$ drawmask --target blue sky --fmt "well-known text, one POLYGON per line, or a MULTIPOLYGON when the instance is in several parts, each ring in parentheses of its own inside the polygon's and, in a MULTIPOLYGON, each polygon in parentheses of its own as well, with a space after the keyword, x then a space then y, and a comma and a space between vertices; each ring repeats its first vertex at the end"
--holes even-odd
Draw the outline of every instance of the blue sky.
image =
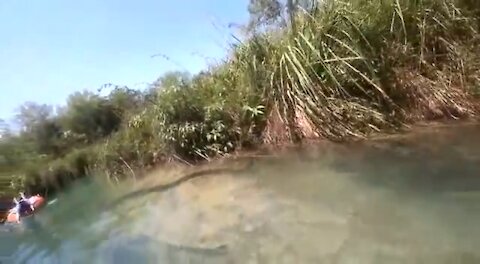
POLYGON ((186 69, 195 72, 205 68, 208 62, 207 58, 221 59, 226 55, 229 30, 227 26, 230 22, 243 23, 249 18, 246 9, 248 0, 129 0, 0 0, 0 119, 10 119, 19 105, 27 100, 55 105, 63 104, 67 96, 75 91, 87 89, 95 90, 105 83, 112 83, 142 89, 146 82, 152 82, 165 71, 186 69), (159 57, 151 58, 151 54, 166 54, 172 61, 159 57))

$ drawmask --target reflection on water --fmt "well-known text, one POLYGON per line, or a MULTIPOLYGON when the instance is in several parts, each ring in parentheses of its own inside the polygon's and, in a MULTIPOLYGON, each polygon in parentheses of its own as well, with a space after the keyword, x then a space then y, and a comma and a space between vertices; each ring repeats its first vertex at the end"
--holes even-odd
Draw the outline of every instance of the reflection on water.
MULTIPOLYGON (((10 231, 5 228, 0 235, 3 252, 11 252, 12 263, 382 263, 480 263, 480 253, 476 250, 480 244, 480 230, 477 226, 480 220, 480 143, 477 139, 480 127, 470 126, 420 132, 402 139, 392 139, 338 146, 323 145, 290 152, 275 160, 257 160, 248 172, 207 176, 188 181, 168 191, 153 193, 129 200, 110 210, 105 210, 104 205, 113 200, 114 190, 97 183, 79 184, 38 215, 10 231), (18 242, 18 248, 7 249, 3 241, 18 242)), ((168 178, 166 173, 158 172, 146 180, 148 184, 168 178)))

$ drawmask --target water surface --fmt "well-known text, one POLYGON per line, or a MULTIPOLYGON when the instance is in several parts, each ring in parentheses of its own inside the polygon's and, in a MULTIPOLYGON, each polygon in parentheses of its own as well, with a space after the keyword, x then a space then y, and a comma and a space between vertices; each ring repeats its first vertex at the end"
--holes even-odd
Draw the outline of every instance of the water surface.
MULTIPOLYGON (((9 242, 10 248, 1 240, 2 250, 10 253, 12 263, 379 263, 480 263, 480 254, 477 249, 480 244, 480 155, 479 126, 462 126, 420 131, 406 137, 343 145, 311 145, 281 155, 275 159, 256 159, 251 168, 241 173, 225 173, 199 177, 183 183, 167 191, 150 193, 127 200, 106 211, 104 206, 118 197, 120 191, 97 182, 79 183, 33 219, 26 221, 21 227, 3 228, 0 238, 9 242)), ((171 172, 159 171, 137 184, 150 186, 176 177, 171 172)))

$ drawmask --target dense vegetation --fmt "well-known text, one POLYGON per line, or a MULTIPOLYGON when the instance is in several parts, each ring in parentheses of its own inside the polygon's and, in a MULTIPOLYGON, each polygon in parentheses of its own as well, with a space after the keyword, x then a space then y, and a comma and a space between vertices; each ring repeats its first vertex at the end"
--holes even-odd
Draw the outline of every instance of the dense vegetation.
POLYGON ((480 7, 475 0, 403 0, 303 1, 251 0, 248 9, 251 15, 251 22, 242 28, 245 34, 231 49, 230 55, 221 63, 194 76, 179 72, 167 73, 146 90, 141 92, 118 86, 107 96, 91 93, 76 93, 69 98, 65 108, 54 111, 49 106, 27 103, 21 107, 17 118, 22 128, 20 133, 11 133, 6 125, 0 125, 2 136, 0 140, 0 173, 9 177, 12 189, 26 187, 34 192, 60 188, 73 179, 89 174, 101 174, 113 179, 147 170, 154 165, 174 159, 189 162, 205 159, 261 144, 296 142, 306 138, 324 138, 337 141, 366 136, 373 132, 393 130, 404 124, 422 120, 471 117, 477 114, 476 97, 480 92, 480 7))

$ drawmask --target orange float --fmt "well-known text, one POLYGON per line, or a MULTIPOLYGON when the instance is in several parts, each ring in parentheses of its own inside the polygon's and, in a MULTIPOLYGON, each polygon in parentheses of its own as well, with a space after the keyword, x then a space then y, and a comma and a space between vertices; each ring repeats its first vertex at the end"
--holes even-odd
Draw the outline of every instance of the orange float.
MULTIPOLYGON (((45 198, 37 194, 37 195, 28 198, 32 204, 35 211, 33 211, 30 209, 25 212, 22 213, 20 220, 23 218, 28 217, 34 214, 37 210, 42 208, 45 204, 45 198)), ((9 213, 5 222, 6 223, 16 223, 17 217, 17 213, 9 213)))

